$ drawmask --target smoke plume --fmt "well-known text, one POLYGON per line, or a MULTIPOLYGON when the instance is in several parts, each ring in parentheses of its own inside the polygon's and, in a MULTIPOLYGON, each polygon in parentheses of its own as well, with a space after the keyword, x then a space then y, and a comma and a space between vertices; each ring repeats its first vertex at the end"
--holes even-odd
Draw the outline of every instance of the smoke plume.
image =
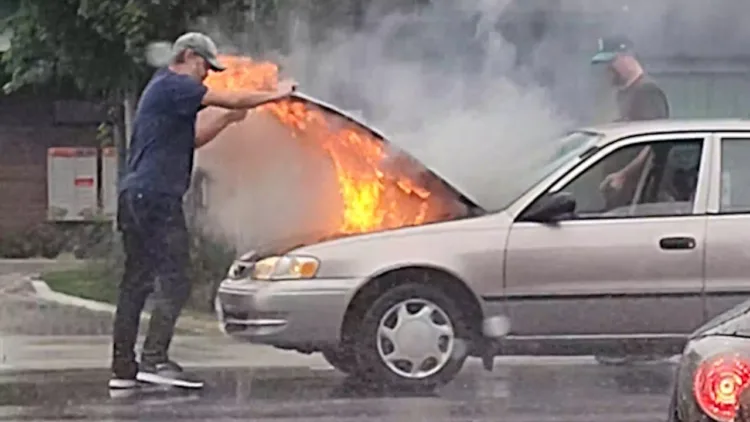
MULTIPOLYGON (((732 29, 740 29, 741 2, 723 0, 712 2, 710 15, 705 2, 690 0, 614 1, 569 0, 551 1, 471 0, 436 0, 416 13, 370 14, 363 31, 331 33, 326 41, 311 46, 303 21, 296 20, 292 50, 279 58, 285 73, 297 79, 305 92, 365 116, 367 121, 388 135, 390 141, 401 146, 487 208, 504 207, 503 187, 519 179, 513 175, 540 164, 526 157, 541 156, 536 151, 555 148, 555 139, 566 131, 580 125, 610 120, 612 116, 611 90, 602 91, 597 76, 599 70, 589 64, 598 37, 618 32, 634 38, 639 54, 647 58, 700 55, 717 49, 712 31, 722 31, 725 49, 732 29), (538 21, 546 21, 545 31, 538 30, 538 21)), ((224 232, 241 231, 246 239, 273 237, 273 233, 260 234, 266 229, 283 226, 289 217, 279 210, 295 209, 296 217, 316 201, 315 174, 323 164, 302 166, 306 159, 292 148, 284 148, 269 136, 257 137, 267 151, 241 153, 226 147, 223 152, 235 156, 217 159, 228 179, 248 172, 262 174, 262 183, 245 175, 231 201, 212 204, 218 225, 224 232), (286 206, 270 208, 266 214, 252 214, 248 204, 266 203, 281 195, 286 206), (260 170, 258 158, 277 161, 260 170)), ((201 30, 213 35, 224 51, 243 52, 244 35, 221 32, 220 17, 203 23, 201 30)), ((211 149, 198 154, 207 160, 211 149)))

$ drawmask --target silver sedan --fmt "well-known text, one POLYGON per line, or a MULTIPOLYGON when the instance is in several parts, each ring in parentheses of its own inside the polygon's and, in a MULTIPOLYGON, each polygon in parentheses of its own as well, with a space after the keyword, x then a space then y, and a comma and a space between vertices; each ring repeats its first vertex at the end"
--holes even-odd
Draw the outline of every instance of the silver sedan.
POLYGON ((321 352, 335 368, 370 379, 412 387, 429 388, 451 380, 469 356, 483 357, 487 369, 497 354, 593 354, 612 357, 635 356, 650 358, 680 353, 693 330, 749 296, 750 250, 743 227, 750 228, 750 121, 734 120, 672 121, 615 124, 578 130, 565 136, 544 154, 536 154, 527 171, 513 180, 499 181, 495 202, 480 199, 444 181, 467 211, 430 224, 250 252, 236 261, 217 292, 216 309, 224 331, 237 339, 308 353, 321 352), (606 182, 638 155, 648 158, 613 190, 606 182))

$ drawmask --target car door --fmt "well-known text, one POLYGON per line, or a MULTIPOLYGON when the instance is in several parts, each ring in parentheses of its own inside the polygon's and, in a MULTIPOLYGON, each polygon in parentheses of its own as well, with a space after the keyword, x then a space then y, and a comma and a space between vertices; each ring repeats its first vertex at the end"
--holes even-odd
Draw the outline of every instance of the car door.
POLYGON ((708 203, 708 216, 706 251, 706 306, 707 318, 712 318, 745 300, 750 298, 750 133, 716 134, 717 142, 713 162, 717 171, 712 172, 712 187, 708 203))
POLYGON ((705 171, 711 150, 707 146, 710 133, 681 133, 621 139, 600 150, 553 184, 546 193, 568 192, 577 200, 576 214, 554 225, 523 221, 521 212, 510 230, 506 253, 506 292, 513 336, 542 338, 619 339, 628 337, 649 338, 653 337, 682 338, 703 322, 703 260, 706 219, 704 213, 708 195, 705 171), (599 187, 607 175, 633 160, 647 146, 648 159, 640 171, 630 178, 618 195, 612 195, 599 187))

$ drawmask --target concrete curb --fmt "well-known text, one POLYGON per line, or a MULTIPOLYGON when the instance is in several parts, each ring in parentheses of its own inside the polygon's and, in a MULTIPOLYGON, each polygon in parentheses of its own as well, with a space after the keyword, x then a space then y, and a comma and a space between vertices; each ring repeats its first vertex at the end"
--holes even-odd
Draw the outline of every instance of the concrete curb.
MULTIPOLYGON (((81 308, 97 312, 109 313, 113 315, 116 311, 116 306, 108 303, 87 299, 58 292, 51 289, 47 283, 42 279, 39 273, 26 276, 26 281, 32 286, 36 296, 43 300, 69 306, 81 308)), ((184 315, 179 318, 177 325, 177 330, 183 330, 195 333, 215 335, 223 335, 219 327, 218 322, 199 319, 188 315, 184 315)), ((147 320, 151 317, 149 312, 144 311, 142 315, 142 321, 147 320)))
POLYGON ((47 283, 40 279, 29 279, 37 296, 41 299, 65 305, 83 308, 86 309, 97 312, 105 312, 114 314, 116 307, 110 304, 86 299, 57 292, 51 289, 47 283))

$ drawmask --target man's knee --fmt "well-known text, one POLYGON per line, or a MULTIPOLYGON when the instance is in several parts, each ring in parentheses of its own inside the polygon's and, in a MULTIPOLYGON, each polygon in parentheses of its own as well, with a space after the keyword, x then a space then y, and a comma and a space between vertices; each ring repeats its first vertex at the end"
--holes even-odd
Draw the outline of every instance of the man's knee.
POLYGON ((187 271, 189 264, 189 252, 186 245, 172 244, 168 244, 160 258, 155 264, 157 273, 159 278, 166 287, 178 289, 184 289, 189 288, 189 284, 187 271))
POLYGON ((172 301, 180 307, 189 298, 191 291, 191 281, 188 274, 189 258, 187 251, 182 251, 178 245, 172 245, 166 252, 161 260, 156 265, 157 271, 158 286, 164 297, 172 301))
POLYGON ((153 297, 153 302, 154 308, 160 309, 162 313, 173 317, 177 317, 189 299, 191 294, 191 286, 188 278, 181 274, 176 274, 172 273, 159 276, 157 282, 158 287, 153 297))

